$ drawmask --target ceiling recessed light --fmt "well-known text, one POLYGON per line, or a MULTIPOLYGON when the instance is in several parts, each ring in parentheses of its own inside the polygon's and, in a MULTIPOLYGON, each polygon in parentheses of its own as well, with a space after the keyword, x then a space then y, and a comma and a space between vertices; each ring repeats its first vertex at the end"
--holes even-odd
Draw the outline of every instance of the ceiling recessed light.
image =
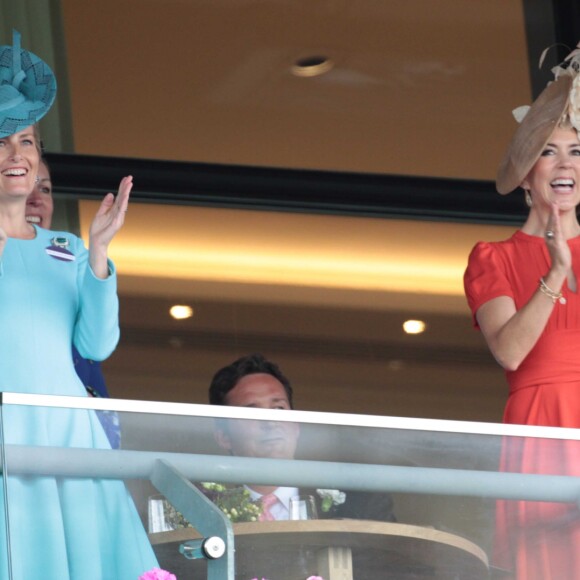
POLYGON ((321 75, 331 70, 334 66, 334 62, 326 56, 320 55, 312 55, 314 56, 309 56, 298 59, 291 67, 291 71, 295 76, 304 77, 312 77, 321 75))
POLYGON ((182 305, 175 305, 170 308, 170 314, 174 319, 179 320, 186 319, 192 317, 194 312, 192 306, 182 305))
POLYGON ((426 322, 419 320, 408 320, 403 323, 403 330, 408 334, 419 334, 425 331, 426 327, 426 322))

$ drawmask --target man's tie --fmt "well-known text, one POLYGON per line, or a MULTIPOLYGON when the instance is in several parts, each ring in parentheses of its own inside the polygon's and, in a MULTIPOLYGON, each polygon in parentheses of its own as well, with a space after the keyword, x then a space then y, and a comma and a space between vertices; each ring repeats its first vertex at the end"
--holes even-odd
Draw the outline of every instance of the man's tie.
POLYGON ((260 498, 262 504, 263 510, 259 517, 259 521, 276 521, 270 510, 272 506, 276 504, 279 501, 276 495, 272 493, 264 495, 260 498))

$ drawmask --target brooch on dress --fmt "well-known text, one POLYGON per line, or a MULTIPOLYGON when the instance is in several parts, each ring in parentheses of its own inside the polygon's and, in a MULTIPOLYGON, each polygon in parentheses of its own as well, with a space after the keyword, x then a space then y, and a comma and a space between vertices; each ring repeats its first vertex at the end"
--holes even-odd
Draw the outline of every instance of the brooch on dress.
POLYGON ((51 239, 50 244, 45 250, 48 255, 53 258, 62 261, 66 261, 68 262, 76 260, 75 255, 66 248, 69 246, 69 242, 68 238, 58 236, 51 239))

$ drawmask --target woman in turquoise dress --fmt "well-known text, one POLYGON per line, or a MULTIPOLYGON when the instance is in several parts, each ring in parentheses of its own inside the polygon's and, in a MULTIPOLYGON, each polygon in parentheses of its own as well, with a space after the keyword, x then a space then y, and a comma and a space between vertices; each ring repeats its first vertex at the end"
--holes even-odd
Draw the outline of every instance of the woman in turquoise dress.
MULTIPOLYGON (((123 177, 116 196, 107 193, 90 227, 88 251, 81 240, 70 233, 46 230, 25 221, 26 200, 37 176, 40 153, 36 122, 49 110, 57 88, 51 70, 36 56, 20 48, 17 33, 13 45, 0 47, 0 391, 86 397, 86 390, 75 372, 70 346, 74 344, 83 357, 101 361, 110 355, 117 343, 119 335, 115 266, 106 258, 109 244, 123 224, 132 185, 132 177, 123 177)), ((134 505, 122 481, 9 475, 5 479, 7 504, 0 502, 0 521, 8 525, 0 524, 0 578, 19 580, 134 580, 158 565, 134 505)), ((39 446, 110 449, 109 442, 94 411, 43 407, 7 406, 3 407, 2 426, 6 444, 39 446)))

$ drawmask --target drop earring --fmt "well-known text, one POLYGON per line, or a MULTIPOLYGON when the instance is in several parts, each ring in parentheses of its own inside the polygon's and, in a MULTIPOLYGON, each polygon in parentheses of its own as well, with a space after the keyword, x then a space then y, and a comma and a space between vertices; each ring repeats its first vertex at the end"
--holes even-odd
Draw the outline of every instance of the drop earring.
POLYGON ((530 209, 533 205, 533 201, 529 190, 525 190, 525 202, 526 204, 530 209))

